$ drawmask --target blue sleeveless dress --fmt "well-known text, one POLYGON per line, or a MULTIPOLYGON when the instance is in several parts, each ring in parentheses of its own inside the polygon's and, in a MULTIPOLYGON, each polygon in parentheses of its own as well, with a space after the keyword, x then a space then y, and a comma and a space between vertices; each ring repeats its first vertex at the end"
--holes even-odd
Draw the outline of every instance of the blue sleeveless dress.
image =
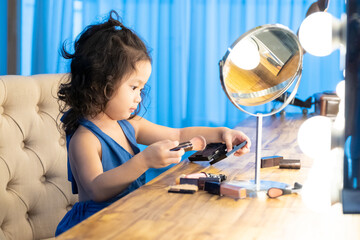
MULTIPOLYGON (((145 184, 145 173, 144 173, 123 191, 112 199, 104 202, 96 202, 91 200, 83 202, 77 202, 67 214, 66 214, 57 227, 55 236, 57 236, 84 220, 95 213, 108 206, 112 203, 145 184)), ((102 150, 102 164, 104 172, 119 166, 129 160, 133 156, 109 136, 103 132, 93 123, 85 119, 80 120, 80 124, 90 130, 100 141, 102 150)), ((135 154, 140 152, 136 142, 134 129, 130 123, 126 120, 122 120, 117 122, 119 123, 135 154)), ((72 192, 77 195, 78 191, 76 182, 72 174, 68 160, 68 179, 72 184, 72 192)), ((73 135, 66 135, 67 145, 68 150, 70 140, 73 135)))

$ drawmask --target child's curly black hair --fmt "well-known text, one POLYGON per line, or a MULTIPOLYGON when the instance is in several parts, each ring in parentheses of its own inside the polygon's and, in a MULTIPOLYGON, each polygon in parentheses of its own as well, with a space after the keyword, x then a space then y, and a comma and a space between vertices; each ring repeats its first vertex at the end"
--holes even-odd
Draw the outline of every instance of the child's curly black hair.
MULTIPOLYGON (((130 29, 124 26, 119 20, 119 16, 117 12, 111 11, 109 15, 109 19, 105 22, 86 27, 76 40, 74 46, 74 53, 72 54, 65 50, 65 42, 61 49, 62 56, 66 59, 71 59, 71 73, 67 82, 60 85, 58 93, 58 97, 60 109, 60 113, 64 114, 62 127, 67 134, 74 132, 79 125, 78 121, 80 118, 88 116, 93 117, 103 111, 106 105, 116 89, 115 88, 122 79, 135 70, 136 63, 144 60, 151 61, 150 53, 143 41, 130 29)), ((131 117, 139 113, 141 104, 139 107, 131 117)))

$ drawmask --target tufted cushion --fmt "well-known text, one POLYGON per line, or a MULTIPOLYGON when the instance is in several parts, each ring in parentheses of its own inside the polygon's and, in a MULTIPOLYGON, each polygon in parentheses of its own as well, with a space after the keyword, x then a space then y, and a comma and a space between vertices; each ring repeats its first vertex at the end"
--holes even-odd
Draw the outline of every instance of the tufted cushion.
POLYGON ((23 240, 32 239, 41 239, 54 237, 56 226, 65 214, 77 200, 77 195, 71 194, 71 186, 67 179, 66 145, 64 137, 60 134, 57 125, 59 109, 56 97, 59 82, 65 79, 66 75, 62 74, 44 74, 27 77, 23 76, 0 76, 0 239, 19 239, 23 240))

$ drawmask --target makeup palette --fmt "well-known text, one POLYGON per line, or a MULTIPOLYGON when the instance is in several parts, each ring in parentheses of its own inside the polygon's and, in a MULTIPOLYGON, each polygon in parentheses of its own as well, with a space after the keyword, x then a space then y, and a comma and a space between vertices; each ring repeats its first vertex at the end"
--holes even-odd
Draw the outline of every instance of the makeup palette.
POLYGON ((188 157, 189 161, 208 161, 211 165, 216 163, 226 158, 231 155, 236 151, 245 146, 248 143, 245 141, 240 144, 233 147, 232 151, 227 152, 226 144, 222 143, 211 143, 207 145, 206 146, 204 150, 198 151, 188 157))
POLYGON ((202 172, 201 173, 197 173, 186 175, 181 175, 178 181, 180 184, 190 184, 198 186, 199 189, 204 190, 205 182, 221 182, 225 180, 226 180, 226 176, 223 174, 214 174, 202 172))

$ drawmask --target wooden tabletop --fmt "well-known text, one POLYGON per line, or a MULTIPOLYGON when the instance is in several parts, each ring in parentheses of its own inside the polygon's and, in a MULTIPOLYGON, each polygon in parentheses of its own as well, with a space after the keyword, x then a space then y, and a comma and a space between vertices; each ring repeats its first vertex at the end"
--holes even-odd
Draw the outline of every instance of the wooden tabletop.
MULTIPOLYGON (((106 240, 119 239, 207 239, 211 240, 216 239, 360 239, 360 215, 343 215, 340 202, 325 211, 320 212, 312 210, 305 205, 301 194, 293 194, 282 196, 276 199, 269 199, 265 194, 238 200, 222 196, 212 195, 204 191, 199 191, 193 194, 186 194, 168 193, 168 187, 174 184, 176 178, 182 174, 188 174, 203 171, 211 173, 221 173, 226 174, 229 180, 254 180, 254 160, 256 117, 250 117, 241 123, 237 128, 244 132, 252 139, 253 145, 250 153, 239 157, 231 156, 213 165, 203 162, 192 163, 186 159, 140 188, 114 203, 61 235, 56 239, 102 239, 106 240)), ((274 167, 261 169, 260 179, 264 180, 279 181, 292 185, 296 182, 305 183, 314 162, 302 153, 297 144, 297 138, 298 128, 305 119, 300 115, 285 114, 286 116, 272 116, 263 118, 263 133, 262 156, 280 155, 286 158, 301 159, 301 169, 297 170, 281 169, 274 167)))

